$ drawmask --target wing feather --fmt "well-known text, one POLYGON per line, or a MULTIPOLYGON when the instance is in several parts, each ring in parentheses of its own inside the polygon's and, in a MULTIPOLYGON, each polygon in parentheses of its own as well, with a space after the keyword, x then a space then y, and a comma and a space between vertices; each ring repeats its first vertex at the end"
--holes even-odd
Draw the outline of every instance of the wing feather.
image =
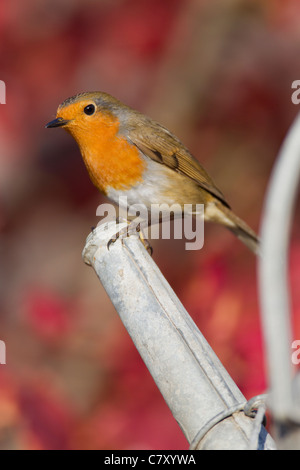
POLYGON ((159 124, 149 120, 146 124, 145 121, 140 129, 138 125, 131 129, 128 136, 131 141, 144 155, 161 164, 164 164, 175 171, 185 175, 190 178, 203 189, 210 193, 223 203, 225 206, 229 207, 221 191, 215 185, 213 181, 199 162, 192 155, 184 145, 180 142, 181 141, 165 128, 159 124))

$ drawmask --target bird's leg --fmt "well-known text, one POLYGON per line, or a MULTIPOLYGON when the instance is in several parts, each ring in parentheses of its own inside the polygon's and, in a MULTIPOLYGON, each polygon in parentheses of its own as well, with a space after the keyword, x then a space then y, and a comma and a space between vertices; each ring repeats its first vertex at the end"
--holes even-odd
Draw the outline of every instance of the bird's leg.
MULTIPOLYGON (((149 241, 145 238, 141 228, 148 226, 148 221, 144 220, 137 223, 135 219, 128 222, 126 227, 124 227, 111 238, 107 245, 108 250, 113 242, 114 244, 119 238, 123 244, 124 239, 131 236, 131 235, 138 234, 141 241, 148 252, 152 257, 153 251, 152 247, 149 241)), ((122 217, 117 217, 116 221, 119 223, 123 221, 122 217)))
POLYGON ((136 230, 139 234, 140 239, 146 249, 150 255, 151 257, 153 254, 153 249, 148 239, 145 238, 143 232, 142 232, 140 224, 137 225, 136 230))

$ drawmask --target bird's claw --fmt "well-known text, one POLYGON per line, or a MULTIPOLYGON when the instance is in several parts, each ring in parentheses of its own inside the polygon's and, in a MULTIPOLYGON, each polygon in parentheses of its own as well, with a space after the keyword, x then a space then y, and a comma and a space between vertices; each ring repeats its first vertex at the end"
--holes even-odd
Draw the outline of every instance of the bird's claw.
POLYGON ((121 241, 123 245, 124 241, 124 238, 130 237, 133 234, 138 234, 140 239, 148 253, 149 253, 151 257, 153 254, 153 249, 149 241, 145 238, 144 237, 141 230, 140 224, 137 225, 133 224, 129 224, 129 225, 118 232, 108 241, 107 245, 107 249, 109 250, 112 244, 116 242, 119 238, 121 241))

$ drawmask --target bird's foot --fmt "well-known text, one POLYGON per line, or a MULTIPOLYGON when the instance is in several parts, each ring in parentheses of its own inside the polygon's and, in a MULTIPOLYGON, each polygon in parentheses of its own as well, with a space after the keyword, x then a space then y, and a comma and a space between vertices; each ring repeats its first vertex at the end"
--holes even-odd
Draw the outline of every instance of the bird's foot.
MULTIPOLYGON (((151 257, 153 253, 153 249, 150 243, 144 236, 141 229, 141 224, 139 223, 137 224, 133 222, 131 222, 125 227, 124 227, 118 232, 109 240, 107 244, 107 248, 109 249, 111 245, 117 241, 119 239, 121 240, 122 244, 124 243, 124 239, 131 236, 131 235, 135 235, 138 234, 141 241, 146 249, 150 255, 151 257)), ((118 217, 117 219, 117 223, 120 223, 123 219, 118 217)))

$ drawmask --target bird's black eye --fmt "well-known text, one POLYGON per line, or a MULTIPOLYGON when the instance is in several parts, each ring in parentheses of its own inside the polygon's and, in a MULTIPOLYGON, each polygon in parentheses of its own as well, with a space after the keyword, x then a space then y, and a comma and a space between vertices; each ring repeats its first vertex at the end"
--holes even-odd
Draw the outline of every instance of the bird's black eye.
POLYGON ((95 106, 92 104, 88 105, 84 108, 84 113, 88 115, 90 115, 94 114, 95 110, 95 106))

